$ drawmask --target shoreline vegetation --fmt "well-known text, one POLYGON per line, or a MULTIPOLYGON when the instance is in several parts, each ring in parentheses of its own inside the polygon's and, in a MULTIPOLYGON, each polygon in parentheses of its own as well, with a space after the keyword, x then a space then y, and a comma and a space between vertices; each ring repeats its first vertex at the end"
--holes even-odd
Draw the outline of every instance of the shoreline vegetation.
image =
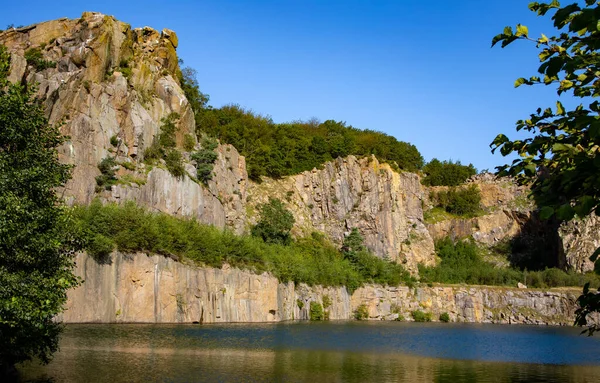
POLYGON ((220 267, 225 263, 238 268, 260 273, 269 272, 283 282, 291 281, 310 285, 345 286, 351 292, 366 283, 373 283, 393 286, 403 284, 412 285, 416 281, 402 266, 376 257, 361 246, 362 238, 349 236, 357 242, 341 250, 326 240, 322 234, 315 232, 309 237, 295 239, 288 244, 265 242, 262 238, 249 235, 237 235, 228 230, 222 230, 210 225, 201 224, 192 219, 178 218, 161 213, 151 213, 131 202, 123 205, 103 204, 96 199, 88 206, 75 206, 72 211, 77 234, 82 240, 85 250, 100 263, 108 261, 111 251, 144 251, 180 259, 188 259, 201 266, 220 267))

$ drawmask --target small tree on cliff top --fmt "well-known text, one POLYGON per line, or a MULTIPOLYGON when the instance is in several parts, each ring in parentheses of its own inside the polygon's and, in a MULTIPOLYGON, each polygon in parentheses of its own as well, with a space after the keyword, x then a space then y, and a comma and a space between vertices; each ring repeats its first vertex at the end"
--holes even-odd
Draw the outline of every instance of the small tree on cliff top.
POLYGON ((69 167, 59 163, 56 148, 63 140, 57 128, 49 125, 38 102, 34 100, 32 90, 26 91, 19 85, 9 84, 6 80, 9 56, 4 47, 0 45, 0 377, 15 364, 36 357, 46 363, 57 349, 60 325, 53 320, 54 316, 63 310, 63 305, 66 301, 66 291, 77 284, 77 279, 72 272, 75 241, 67 236, 68 217, 64 208, 60 206, 54 189, 65 184, 69 177, 69 167))
MULTIPOLYGON (((539 206, 541 218, 547 219, 553 216, 561 220, 570 220, 576 215, 581 218, 592 213, 600 216, 600 104, 597 99, 600 93, 600 7, 596 1, 590 0, 561 7, 560 3, 555 0, 550 3, 531 3, 528 7, 542 17, 551 12, 554 25, 560 32, 559 36, 548 37, 544 34, 536 38, 530 37, 527 26, 517 25, 515 30, 507 26, 503 32, 492 39, 492 46, 500 42, 503 48, 517 40, 531 41, 537 47, 540 63, 537 76, 516 79, 515 87, 522 85, 544 85, 556 87, 558 95, 569 94, 582 99, 582 103, 571 111, 558 100, 554 108, 539 109, 527 119, 517 121, 516 129, 529 131, 533 136, 522 140, 511 140, 503 134, 498 135, 491 144, 492 152, 499 149, 502 155, 517 153, 521 156, 510 164, 498 167, 499 175, 512 175, 522 182, 531 184, 533 194, 539 206)), ((576 325, 586 326, 588 313, 600 311, 600 292, 591 292, 586 284, 583 294, 578 301, 581 307, 577 310, 576 325)), ((591 325, 588 329, 590 335, 599 328, 591 325)), ((600 248, 591 257, 592 262, 597 260, 600 248)))

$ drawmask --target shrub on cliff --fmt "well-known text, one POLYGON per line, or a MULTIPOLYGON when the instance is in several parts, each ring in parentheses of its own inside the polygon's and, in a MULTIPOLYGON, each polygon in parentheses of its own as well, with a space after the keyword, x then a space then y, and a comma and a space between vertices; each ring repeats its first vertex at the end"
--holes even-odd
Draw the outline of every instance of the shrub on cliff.
POLYGON ((261 238, 268 243, 274 243, 286 245, 291 243, 291 236, 290 232, 295 222, 295 220, 291 212, 287 210, 281 201, 277 199, 270 198, 268 203, 259 205, 260 213, 260 220, 251 230, 253 236, 261 238))
POLYGON ((24 58, 25 58, 28 65, 32 65, 36 70, 43 70, 49 68, 56 68, 56 63, 52 61, 45 60, 40 49, 38 48, 31 48, 26 50, 24 54, 24 58))
POLYGON ((367 308, 366 304, 360 304, 354 312, 354 318, 357 320, 367 320, 369 316, 368 308, 367 308))
POLYGON ((34 89, 25 90, 19 85, 9 84, 6 80, 9 56, 4 47, 0 45, 0 381, 3 373, 16 363, 36 358, 47 363, 58 347, 58 337, 62 327, 53 318, 62 311, 67 298, 66 291, 79 283, 72 271, 73 265, 72 255, 77 248, 77 242, 72 236, 70 217, 55 192, 56 188, 62 187, 70 176, 70 166, 59 163, 57 148, 64 140, 57 127, 49 125, 41 105, 34 98, 34 89))
POLYGON ((428 312, 429 313, 426 313, 420 310, 415 310, 411 312, 412 319, 416 322, 431 322, 432 318, 432 313, 428 312))
POLYGON ((311 321, 321 321, 325 319, 323 308, 323 306, 319 303, 311 300, 310 305, 310 313, 309 311, 311 321))
POLYGON ((151 164, 155 164, 162 160, 163 160, 168 171, 175 177, 182 177, 185 173, 182 157, 181 153, 176 149, 176 132, 178 128, 175 123, 180 116, 176 113, 172 113, 161 120, 162 123, 159 134, 154 139, 153 144, 144 151, 144 162, 151 164))
POLYGON ((208 137, 204 137, 202 141, 202 149, 192 153, 191 158, 196 164, 197 175, 198 180, 204 184, 207 184, 212 178, 212 171, 214 167, 214 163, 218 157, 217 153, 214 150, 218 147, 218 143, 215 139, 208 137))
POLYGON ((341 251, 344 257, 349 260, 358 273, 363 277, 365 281, 378 284, 394 286, 404 283, 410 285, 414 282, 413 277, 399 264, 373 256, 363 245, 364 240, 358 229, 353 228, 349 234, 345 237, 341 251))

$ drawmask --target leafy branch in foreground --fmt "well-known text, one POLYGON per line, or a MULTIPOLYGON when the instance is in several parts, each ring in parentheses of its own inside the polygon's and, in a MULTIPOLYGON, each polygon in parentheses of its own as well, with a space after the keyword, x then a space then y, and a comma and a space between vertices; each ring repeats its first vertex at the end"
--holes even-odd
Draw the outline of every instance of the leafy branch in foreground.
POLYGON ((70 177, 70 166, 59 163, 57 148, 64 140, 56 126, 49 125, 41 105, 34 97, 34 89, 25 90, 21 85, 9 84, 7 80, 9 56, 5 47, 0 45, 0 380, 17 363, 37 358, 43 362, 48 362, 58 347, 58 336, 62 328, 54 319, 55 315, 61 312, 67 299, 66 291, 79 283, 73 272, 73 253, 78 247, 71 226, 70 218, 55 192, 56 188, 63 186, 70 177))
MULTIPOLYGON (((491 144, 492 152, 498 150, 505 156, 515 152, 519 157, 510 164, 498 167, 499 175, 514 175, 521 183, 530 183, 533 195, 540 209, 540 216, 544 219, 570 220, 575 216, 584 217, 592 213, 600 216, 600 103, 596 99, 600 94, 600 7, 596 1, 590 0, 561 7, 560 3, 555 0, 549 3, 532 2, 529 9, 543 17, 551 11, 554 27, 561 31, 559 36, 531 38, 527 27, 519 24, 516 28, 506 27, 503 32, 492 39, 492 46, 500 42, 503 48, 517 40, 526 40, 536 43, 540 64, 537 75, 516 80, 515 86, 540 84, 556 87, 557 95, 569 95, 583 99, 582 103, 571 109, 565 107, 561 101, 557 101, 555 107, 539 108, 527 119, 517 121, 516 130, 529 132, 534 136, 520 140, 511 140, 503 134, 498 135, 491 144)), ((579 300, 580 308, 577 312, 576 325, 588 325, 586 318, 589 313, 600 311, 600 292, 590 291, 587 285, 579 300)), ((590 335, 599 328, 597 324, 587 328, 590 335)), ((591 260, 596 262, 600 249, 592 254, 591 260)))

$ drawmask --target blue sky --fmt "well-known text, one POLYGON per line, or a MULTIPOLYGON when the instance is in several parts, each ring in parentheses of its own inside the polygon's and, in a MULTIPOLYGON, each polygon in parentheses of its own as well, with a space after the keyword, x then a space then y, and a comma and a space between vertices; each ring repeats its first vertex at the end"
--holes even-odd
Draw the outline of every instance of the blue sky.
POLYGON ((236 103, 261 114, 269 115, 277 122, 312 118, 342 120, 357 128, 379 130, 416 145, 425 158, 452 159, 474 164, 480 170, 505 163, 508 159, 490 153, 489 144, 499 132, 515 137, 514 122, 526 117, 537 108, 554 105, 557 96, 552 88, 513 87, 515 78, 535 75, 538 63, 535 45, 524 42, 504 49, 490 47, 491 38, 507 25, 524 24, 529 27, 530 35, 555 34, 549 20, 537 17, 527 9, 528 0, 484 1, 480 0, 432 1, 226 1, 106 1, 22 1, 3 4, 0 16, 0 29, 9 24, 25 25, 61 17, 77 18, 86 10, 109 14, 136 27, 170 28, 176 31, 180 41, 178 53, 185 63, 197 70, 201 90, 209 95, 212 106, 236 103))

